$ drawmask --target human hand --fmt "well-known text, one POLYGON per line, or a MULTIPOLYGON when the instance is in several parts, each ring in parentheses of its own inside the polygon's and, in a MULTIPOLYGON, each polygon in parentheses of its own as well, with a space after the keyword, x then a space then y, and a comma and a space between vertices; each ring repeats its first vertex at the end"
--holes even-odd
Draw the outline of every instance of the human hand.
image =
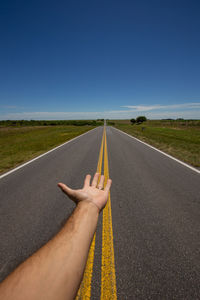
POLYGON ((58 183, 58 185, 65 194, 72 200, 77 204, 80 202, 85 201, 93 203, 97 208, 98 208, 99 212, 104 208, 107 202, 110 188, 111 186, 112 180, 108 179, 106 186, 103 191, 104 183, 104 176, 102 175, 98 185, 99 173, 95 173, 92 183, 90 186, 91 175, 87 175, 85 178, 84 185, 82 189, 74 190, 70 188, 66 185, 62 183, 58 183))

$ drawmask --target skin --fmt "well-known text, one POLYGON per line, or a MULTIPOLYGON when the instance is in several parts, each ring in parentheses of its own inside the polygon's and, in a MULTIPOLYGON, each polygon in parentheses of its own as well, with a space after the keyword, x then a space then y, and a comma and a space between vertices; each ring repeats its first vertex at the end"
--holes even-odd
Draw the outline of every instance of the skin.
POLYGON ((100 211, 104 208, 108 200, 108 196, 112 181, 108 179, 105 189, 103 191, 104 175, 99 179, 99 174, 96 173, 90 186, 91 175, 87 175, 82 189, 74 190, 62 183, 58 184, 62 191, 72 200, 76 203, 76 208, 59 233, 45 245, 25 261, 0 284, 0 299, 11 300, 28 300, 36 300, 40 299, 45 300, 59 300, 74 299, 79 288, 83 275, 91 242, 96 229, 100 211))

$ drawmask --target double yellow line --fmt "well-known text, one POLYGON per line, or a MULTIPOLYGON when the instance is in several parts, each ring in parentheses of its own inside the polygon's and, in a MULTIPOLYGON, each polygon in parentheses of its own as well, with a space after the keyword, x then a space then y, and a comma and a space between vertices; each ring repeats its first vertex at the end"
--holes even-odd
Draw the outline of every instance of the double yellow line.
MULTIPOLYGON (((116 280, 115 270, 114 255, 113 237, 112 222, 111 205, 110 194, 109 192, 109 198, 105 208, 104 207, 103 214, 102 237, 102 248, 101 271, 101 300, 108 299, 117 299, 116 280)), ((93 268, 94 257, 95 247, 96 233, 91 244, 91 245, 84 275, 82 282, 77 295, 76 300, 84 299, 85 300, 91 298, 91 287, 93 268)), ((104 177, 105 175, 104 188, 106 184, 109 177, 108 156, 107 148, 106 127, 104 127, 103 135, 100 150, 97 168, 97 172, 101 174, 102 169, 103 155, 104 151, 104 177)))

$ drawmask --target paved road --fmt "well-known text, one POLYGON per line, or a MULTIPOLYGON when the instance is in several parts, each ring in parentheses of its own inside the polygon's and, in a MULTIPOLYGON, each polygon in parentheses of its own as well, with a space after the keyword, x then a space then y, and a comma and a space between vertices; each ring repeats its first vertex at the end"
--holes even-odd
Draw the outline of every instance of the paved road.
MULTIPOLYGON (((118 299, 200 299, 200 175, 173 160, 133 139, 111 127, 107 127, 107 136, 108 158, 110 177, 114 180, 111 192, 112 220, 115 261, 115 267, 117 294, 118 299)), ((74 187, 81 186, 85 173, 94 173, 97 167, 103 131, 102 127, 92 131, 5 177, 0 180, 0 280, 4 278, 21 262, 44 244, 58 231, 73 209, 73 205, 56 187, 57 181, 63 181, 74 187)), ((91 299, 100 299, 101 289, 102 215, 97 230, 92 280, 91 299)))

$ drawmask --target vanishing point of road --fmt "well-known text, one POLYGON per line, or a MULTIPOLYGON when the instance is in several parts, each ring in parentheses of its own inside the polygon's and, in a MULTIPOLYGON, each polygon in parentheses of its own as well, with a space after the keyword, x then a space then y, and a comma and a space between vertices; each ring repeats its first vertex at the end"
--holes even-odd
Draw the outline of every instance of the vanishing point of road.
POLYGON ((91 245, 85 274, 76 299, 200 299, 200 174, 194 170, 168 157, 145 144, 111 127, 98 127, 16 170, 3 177, 0 176, 0 280, 2 280, 20 263, 43 245, 57 233, 67 219, 74 207, 73 203, 58 189, 57 182, 63 182, 74 188, 82 186, 84 178, 87 173, 94 174, 96 170, 113 179, 109 202, 100 217, 96 233, 91 245))

